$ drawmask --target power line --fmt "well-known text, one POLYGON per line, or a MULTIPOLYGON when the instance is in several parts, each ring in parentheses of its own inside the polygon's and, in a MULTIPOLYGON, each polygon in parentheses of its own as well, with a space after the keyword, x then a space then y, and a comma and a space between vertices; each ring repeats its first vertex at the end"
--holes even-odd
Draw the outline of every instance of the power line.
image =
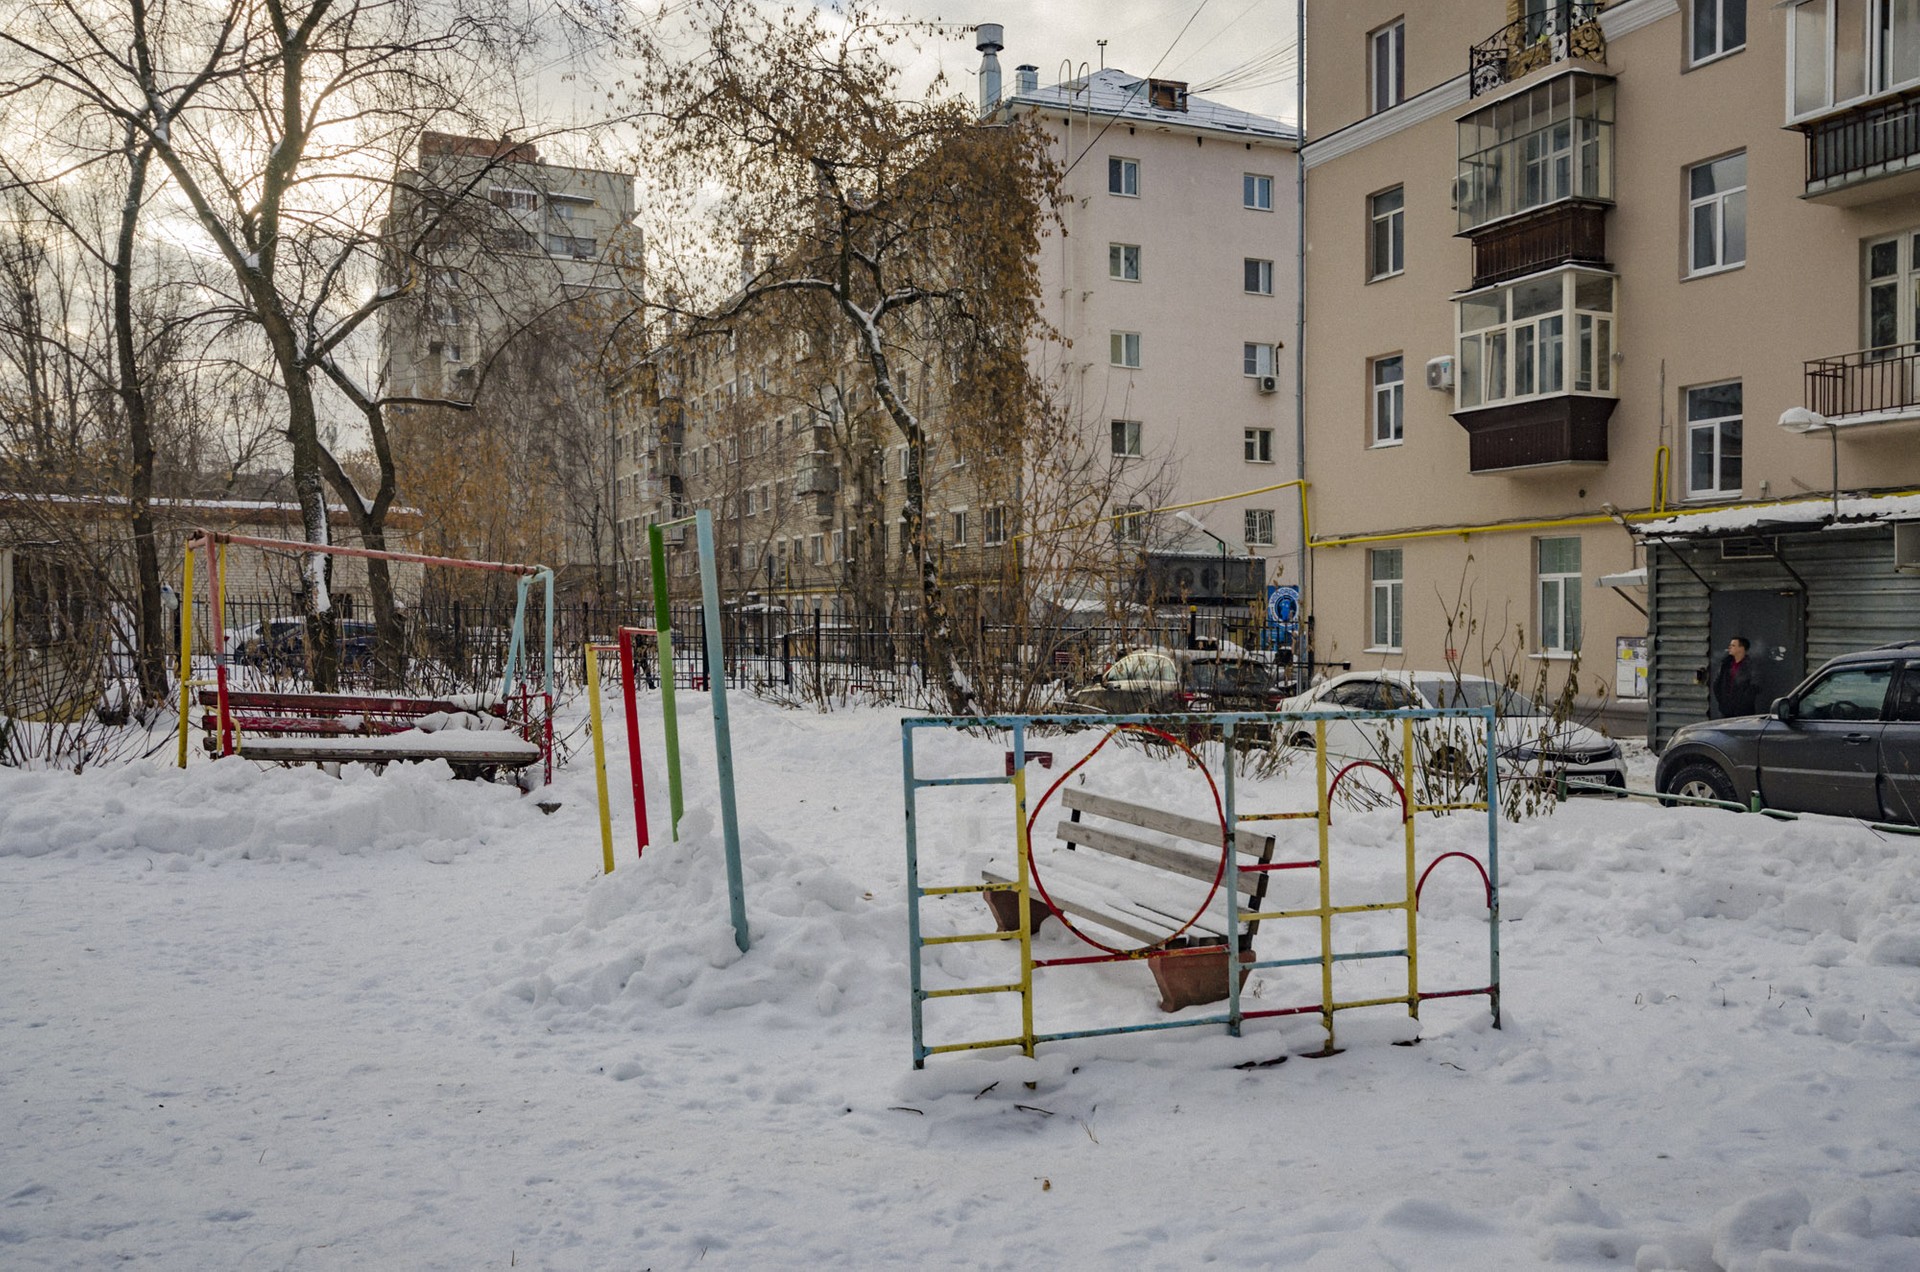
MULTIPOLYGON (((1200 0, 1200 3, 1150 70, 1147 77, 1130 90, 1119 109, 1068 166, 1062 174, 1062 179, 1069 175, 1118 120, 1141 90, 1158 70, 1211 0, 1200 0)), ((1089 92, 1089 108, 1091 105, 1091 96, 1089 92)))

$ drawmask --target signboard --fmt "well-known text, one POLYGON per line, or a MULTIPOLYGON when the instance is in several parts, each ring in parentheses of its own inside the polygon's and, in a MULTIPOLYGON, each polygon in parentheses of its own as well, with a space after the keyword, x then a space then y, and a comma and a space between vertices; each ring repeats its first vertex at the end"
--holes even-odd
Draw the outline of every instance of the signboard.
POLYGON ((1648 695, 1647 685, 1649 666, 1648 637, 1616 637, 1616 672, 1615 697, 1622 699, 1645 699, 1648 695))

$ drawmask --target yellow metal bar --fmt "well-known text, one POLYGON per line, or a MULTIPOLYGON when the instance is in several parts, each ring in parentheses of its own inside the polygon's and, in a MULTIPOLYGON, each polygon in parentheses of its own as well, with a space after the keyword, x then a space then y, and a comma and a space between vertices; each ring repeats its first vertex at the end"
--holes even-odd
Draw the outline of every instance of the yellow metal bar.
POLYGON ((1260 822, 1267 821, 1316 819, 1321 815, 1318 810, 1306 811, 1251 814, 1238 817, 1239 822, 1260 822))
POLYGON ((1409 1000, 1404 996, 1391 996, 1378 998, 1337 1002, 1331 1005, 1334 1011, 1347 1009, 1405 1003, 1409 1000))
POLYGON ((925 1049, 928 1055, 1010 1046, 1030 1047, 1030 1040, 1021 1037, 1008 1038, 958 1043, 929 1047, 925 1049))
POLYGON ((1663 443, 1657 447, 1655 452, 1653 481, 1649 507, 1653 512, 1665 512, 1667 505, 1668 473, 1670 468, 1671 452, 1670 447, 1663 443))
POLYGON ((975 885, 962 885, 933 888, 922 888, 919 894, 924 897, 994 892, 1017 891, 1020 886, 1016 883, 991 883, 975 885))
POLYGON ((180 702, 177 756, 178 767, 184 769, 187 764, 192 681, 191 666, 193 592, 193 551, 190 545, 184 555, 181 597, 181 647, 179 671, 180 687, 180 702))
POLYGON ((591 706, 591 731, 603 861, 603 873, 610 874, 615 868, 609 796, 605 761, 603 715, 601 700, 598 649, 589 643, 585 651, 587 689, 591 706))
MULTIPOLYGON (((223 540, 211 551, 218 555, 213 564, 213 603, 217 608, 219 621, 216 625, 215 631, 224 633, 227 614, 225 607, 225 583, 227 576, 227 542, 223 540)), ((240 729, 232 724, 226 701, 226 695, 222 694, 217 709, 217 723, 220 729, 220 753, 225 754, 226 738, 230 731, 236 753, 242 740, 240 729)), ((225 651, 215 650, 216 668, 225 662, 225 651)))
MULTIPOLYGON (((1416 817, 1410 806, 1404 816, 1406 892, 1403 902, 1406 912, 1406 932, 1408 1003, 1410 1016, 1418 1019, 1418 990, 1416 879, 1416 817)), ((1410 786, 1414 769, 1414 733, 1412 719, 1403 719, 1403 768, 1410 786)), ((1413 797, 1410 789, 1406 794, 1410 805, 1413 797)))
POLYGON ((1014 931, 1002 932, 996 931, 988 933, 974 933, 922 938, 922 944, 926 946, 976 942, 1013 940, 1021 934, 1014 931))
POLYGON ((1327 775, 1326 720, 1315 720, 1315 761, 1318 807, 1317 832, 1320 917, 1323 1024, 1327 1032, 1327 1048, 1330 1052, 1335 1046, 1331 920, 1332 916, 1330 888, 1330 795, 1327 775))
MULTIPOLYGON (((1030 843, 1029 839, 1025 764, 1015 769, 1012 783, 1014 796, 1018 866, 1016 871, 1022 1014, 1021 1026, 1023 1054, 1031 1059, 1035 1049, 1033 1017, 1029 857, 1030 843)), ((1024 733, 1016 733, 1016 745, 1021 747, 1024 760, 1024 733)))
POLYGON ((1464 803, 1417 804, 1412 807, 1415 813, 1462 811, 1485 811, 1487 803, 1483 800, 1478 802, 1464 803))
POLYGON ((1368 903, 1320 908, 1254 913, 1242 913, 1240 917, 1244 921, 1288 920, 1396 910, 1407 907, 1408 902, 1395 900, 1391 902, 1368 903))
POLYGON ((952 988, 923 991, 923 997, 929 999, 975 995, 994 994, 1017 992, 1024 992, 1023 983, 1016 982, 1010 984, 952 988))

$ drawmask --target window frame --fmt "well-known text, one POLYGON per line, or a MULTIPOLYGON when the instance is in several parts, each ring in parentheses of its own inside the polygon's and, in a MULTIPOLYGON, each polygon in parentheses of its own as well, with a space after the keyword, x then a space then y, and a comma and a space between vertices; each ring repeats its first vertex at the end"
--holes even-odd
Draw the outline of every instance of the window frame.
POLYGON ((1690 501, 1709 501, 1740 497, 1744 482, 1744 387, 1742 379, 1737 377, 1684 387, 1682 391, 1681 414, 1686 433, 1685 466, 1685 498, 1690 501), (1741 389, 1741 409, 1739 414, 1694 417, 1694 395, 1732 385, 1741 389), (1710 487, 1695 485, 1695 433, 1713 429, 1712 467, 1715 484, 1710 487), (1726 428, 1731 423, 1737 430, 1735 440, 1741 452, 1733 458, 1740 467, 1740 482, 1730 488, 1723 484, 1726 473, 1726 428))
POLYGON ((1401 184, 1368 195, 1369 226, 1367 250, 1368 282, 1372 283, 1399 276, 1405 272, 1405 185, 1401 184), (1376 271, 1383 231, 1386 235, 1388 269, 1376 271), (1379 209, 1379 201, 1393 195, 1399 196, 1399 205, 1384 212, 1379 209))
POLYGON ((1247 547, 1271 547, 1275 545, 1276 509, 1266 508, 1243 508, 1243 541, 1247 547))
POLYGON ((1116 242, 1109 242, 1109 280, 1136 283, 1141 282, 1141 245, 1116 242), (1127 261, 1131 259, 1132 273, 1126 273, 1127 261))
POLYGON ((1482 288, 1455 297, 1456 412, 1561 396, 1618 397, 1618 379, 1613 366, 1613 353, 1619 346, 1618 275, 1584 266, 1556 266, 1549 269, 1482 288), (1561 292, 1559 305, 1521 318, 1514 317, 1514 296, 1521 288, 1549 279, 1557 279, 1561 292), (1609 290, 1606 310, 1581 301, 1581 279, 1605 279, 1609 290), (1498 309, 1499 317, 1468 330, 1469 307, 1498 309), (1489 395, 1488 364, 1498 364, 1501 380, 1498 395, 1489 395), (1530 360, 1527 391, 1521 391, 1521 347, 1525 343, 1530 360), (1558 372, 1558 388, 1541 388, 1554 365, 1558 372), (1546 338, 1547 320, 1557 317, 1561 320, 1556 336, 1546 338), (1558 363, 1552 363, 1549 351, 1558 345, 1558 363), (1588 387, 1579 387, 1584 374, 1588 387), (1523 341, 1523 331, 1532 333, 1523 341))
POLYGON ((1404 550, 1399 548, 1369 549, 1367 555, 1369 598, 1367 617, 1369 644, 1366 652, 1398 653, 1404 651, 1404 596, 1405 574, 1404 550), (1390 563, 1395 571, 1392 575, 1383 574, 1383 568, 1390 563))
POLYGON ((1686 261, 1685 278, 1694 279, 1737 270, 1745 266, 1748 235, 1747 217, 1748 201, 1747 150, 1734 151, 1687 165, 1684 171, 1684 189, 1688 200, 1685 225, 1686 261), (1740 185, 1698 196, 1693 193, 1695 174, 1737 157, 1741 160, 1740 185), (1707 265, 1696 264, 1699 247, 1698 212, 1711 209, 1715 260, 1707 265), (1742 255, 1736 260, 1726 259, 1728 205, 1738 199, 1742 255))
POLYGON ((1270 297, 1274 294, 1274 260, 1259 258, 1243 258, 1243 294, 1270 297), (1248 286, 1251 281, 1254 285, 1248 286))
POLYGON ((1534 552, 1536 644, 1538 652, 1547 656, 1572 656, 1581 650, 1583 566, 1582 539, 1577 535, 1565 536, 1548 536, 1534 539, 1534 552), (1575 567, 1571 572, 1563 569, 1550 571, 1546 567, 1546 553, 1548 544, 1574 544, 1575 567), (1548 616, 1549 592, 1553 596, 1555 641, 1550 642, 1548 616))
POLYGON ((1275 343, 1243 342, 1243 377, 1256 379, 1277 375, 1279 345, 1275 343))
POLYGON ((1108 158, 1108 193, 1113 197, 1140 198, 1140 160, 1111 154, 1108 158))
POLYGON ((1136 459, 1143 457, 1142 440, 1142 421, 1133 419, 1112 419, 1110 425, 1111 458, 1136 459))
POLYGON ((1247 172, 1243 174, 1243 209, 1270 212, 1274 211, 1274 179, 1272 175, 1247 172))
POLYGON ((949 525, 950 533, 949 546, 956 548, 969 547, 969 510, 967 506, 949 507, 949 525))
POLYGON ((1005 504, 994 504, 983 509, 982 526, 982 546, 990 547, 1003 545, 1007 542, 1006 517, 1007 508, 1005 504))
POLYGON ((1243 462, 1252 463, 1271 464, 1276 462, 1273 457, 1273 441, 1274 429, 1270 427, 1248 426, 1243 429, 1243 462))
POLYGON ((1110 335, 1110 367, 1121 369, 1140 369, 1142 365, 1142 334, 1137 331, 1111 330, 1110 335))
POLYGON ((1741 52, 1747 47, 1747 27, 1748 23, 1747 0, 1690 0, 1687 15, 1688 69, 1701 67, 1741 52), (1727 10, 1737 7, 1740 13, 1742 35, 1739 45, 1722 45, 1712 52, 1702 56, 1697 46, 1698 16, 1703 6, 1711 7, 1716 15, 1714 26, 1716 43, 1725 39, 1727 10))
POLYGON ((1366 49, 1369 116, 1389 110, 1405 101, 1405 14, 1368 32, 1366 49), (1382 52, 1386 55, 1388 75, 1382 81, 1382 52))
POLYGON ((1377 356, 1368 360, 1370 406, 1369 415, 1371 426, 1370 447, 1377 449, 1398 446, 1404 444, 1405 378, 1405 355, 1401 352, 1377 356), (1382 374, 1389 364, 1398 364, 1398 378, 1383 381, 1382 374), (1383 429, 1382 406, 1384 401, 1390 415, 1390 428, 1383 429))
POLYGON ((1875 235, 1862 241, 1860 266, 1861 308, 1861 346, 1875 361, 1897 354, 1901 347, 1920 341, 1920 224, 1891 233, 1875 235), (1874 337, 1874 300, 1876 291, 1883 289, 1891 300, 1894 340, 1878 343, 1874 337), (1894 264, 1891 273, 1874 274, 1873 249, 1888 245, 1894 248, 1894 264))
POLYGON ((1146 509, 1136 504, 1118 505, 1111 517, 1114 542, 1122 546, 1140 546, 1145 544, 1147 517, 1146 509))
MULTIPOLYGON (((1868 0, 1860 9, 1864 29, 1858 33, 1858 89, 1842 97, 1839 92, 1840 64, 1834 29, 1834 0, 1798 0, 1790 5, 1786 25, 1786 123, 1793 124, 1815 119, 1920 85, 1920 48, 1907 76, 1895 78, 1891 53, 1883 42, 1881 15, 1888 0, 1868 0), (1803 69, 1819 74, 1819 99, 1802 109, 1799 75, 1803 69), (1815 35, 1821 46, 1803 68, 1800 44, 1808 33, 1815 35), (1804 32, 1802 27, 1811 26, 1800 15, 1817 12, 1818 32, 1804 32)), ((1920 21, 1905 35, 1920 45, 1920 21)), ((1850 80, 1856 72, 1849 67, 1850 80)), ((1885 25, 1891 30, 1891 18, 1885 25)))

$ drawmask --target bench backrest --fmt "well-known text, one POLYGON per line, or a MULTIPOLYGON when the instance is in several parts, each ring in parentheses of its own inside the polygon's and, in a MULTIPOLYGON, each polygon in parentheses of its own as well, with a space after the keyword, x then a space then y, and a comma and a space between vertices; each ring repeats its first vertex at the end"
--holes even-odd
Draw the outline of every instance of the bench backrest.
MULTIPOLYGON (((1058 836, 1065 844, 1087 848, 1210 883, 1220 866, 1221 826, 1218 820, 1186 816, 1069 786, 1063 790, 1063 803, 1073 816, 1058 823, 1058 836), (1145 838, 1136 831, 1154 832, 1176 842, 1145 838), (1114 825, 1092 824, 1083 817, 1096 817, 1114 825)), ((1236 833, 1235 848, 1239 854, 1263 863, 1270 862, 1274 846, 1273 836, 1242 828, 1236 833)), ((1267 872, 1238 870, 1239 890, 1256 901, 1265 896, 1267 872)))
MULTIPOLYGON (((228 710, 273 713, 282 712, 309 716, 346 715, 422 716, 438 712, 454 713, 472 710, 449 701, 423 698, 389 697, 379 695, 232 690, 227 693, 228 710)), ((218 690, 202 689, 198 696, 202 707, 218 707, 218 690)), ((504 715, 504 705, 495 703, 487 708, 489 714, 504 715)))

